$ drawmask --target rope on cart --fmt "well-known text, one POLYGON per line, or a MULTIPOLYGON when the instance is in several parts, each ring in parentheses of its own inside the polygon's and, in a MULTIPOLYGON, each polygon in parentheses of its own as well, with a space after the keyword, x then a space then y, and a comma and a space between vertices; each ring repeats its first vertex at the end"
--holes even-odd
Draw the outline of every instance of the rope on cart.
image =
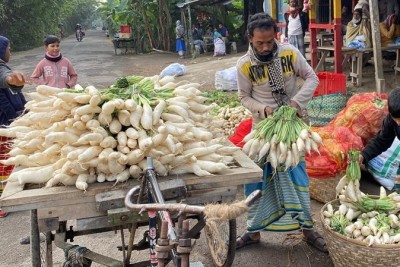
POLYGON ((67 245, 64 250, 64 253, 66 261, 64 262, 63 267, 90 267, 92 262, 92 261, 84 257, 84 254, 88 252, 90 250, 85 247, 83 247, 76 245, 67 245))

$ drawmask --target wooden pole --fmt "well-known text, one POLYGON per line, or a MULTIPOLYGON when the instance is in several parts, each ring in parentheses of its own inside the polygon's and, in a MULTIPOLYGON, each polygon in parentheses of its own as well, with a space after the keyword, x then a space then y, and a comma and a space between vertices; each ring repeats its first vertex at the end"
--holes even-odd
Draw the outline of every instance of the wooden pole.
POLYGON ((334 18, 334 58, 335 62, 334 66, 335 70, 335 73, 342 73, 342 50, 343 42, 341 30, 342 26, 341 21, 341 5, 342 1, 340 0, 335 0, 333 4, 334 8, 333 16, 334 18))
MULTIPOLYGON (((310 33, 310 47, 311 65, 314 69, 316 67, 318 62, 317 57, 317 29, 315 28, 311 28, 309 29, 310 33)), ((316 21, 316 15, 315 4, 311 4, 313 5, 310 5, 309 16, 310 24, 314 24, 316 21)))
POLYGON ((271 14, 270 14, 272 18, 273 18, 276 22, 278 18, 277 17, 277 10, 276 1, 274 0, 270 0, 270 6, 271 14))
POLYGON ((380 33, 379 20, 378 5, 377 0, 369 0, 370 13, 371 19, 371 26, 372 38, 373 52, 375 69, 375 73, 376 87, 377 93, 381 93, 385 88, 385 81, 383 76, 382 61, 381 40, 380 33))
POLYGON ((190 49, 191 55, 194 56, 194 47, 192 33, 192 26, 191 11, 190 6, 189 4, 187 8, 188 14, 189 26, 188 26, 189 28, 187 32, 188 32, 189 37, 188 40, 189 38, 190 49))

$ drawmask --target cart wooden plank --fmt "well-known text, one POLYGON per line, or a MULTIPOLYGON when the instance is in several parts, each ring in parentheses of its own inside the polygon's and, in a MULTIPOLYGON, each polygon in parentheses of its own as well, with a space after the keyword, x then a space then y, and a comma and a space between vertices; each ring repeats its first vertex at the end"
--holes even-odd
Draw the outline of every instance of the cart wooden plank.
MULTIPOLYGON (((122 184, 118 184, 114 186, 114 182, 96 183, 90 184, 88 190, 82 191, 73 186, 63 186, 48 188, 29 189, 23 188, 16 183, 7 183, 0 200, 0 207, 6 211, 14 211, 38 209, 39 210, 48 209, 43 212, 51 212, 50 208, 54 208, 89 203, 95 203, 95 195, 101 193, 114 190, 128 190, 140 183, 136 180, 131 179, 122 184)), ((224 188, 225 187, 241 185, 248 183, 257 182, 261 181, 262 173, 261 169, 241 151, 237 151, 233 155, 235 162, 235 166, 218 175, 200 177, 190 174, 174 176, 159 177, 159 182, 168 181, 175 179, 182 179, 188 188, 188 192, 192 190, 224 188)), ((68 213, 72 211, 68 210, 68 213)))

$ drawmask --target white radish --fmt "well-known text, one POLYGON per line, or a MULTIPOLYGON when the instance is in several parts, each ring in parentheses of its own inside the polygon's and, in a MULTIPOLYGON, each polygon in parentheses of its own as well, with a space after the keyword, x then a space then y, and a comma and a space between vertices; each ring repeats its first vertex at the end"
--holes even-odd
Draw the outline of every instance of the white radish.
POLYGON ((118 119, 121 124, 121 125, 125 126, 129 126, 131 125, 130 120, 130 112, 126 110, 121 110, 119 111, 118 112, 118 119))
POLYGON ((131 111, 129 112, 134 111, 135 111, 137 107, 137 105, 135 101, 131 99, 127 99, 126 101, 125 99, 125 104, 126 110, 131 111))
POLYGON ((148 103, 144 103, 143 106, 143 112, 141 117, 140 122, 142 126, 145 130, 149 130, 152 129, 153 123, 153 112, 151 107, 148 103))
POLYGON ((135 165, 131 165, 129 168, 129 173, 132 177, 137 179, 141 177, 142 171, 142 170, 139 166, 135 165))
POLYGON ((130 121, 131 125, 137 129, 139 129, 140 125, 141 118, 142 116, 143 110, 142 106, 137 106, 136 110, 132 112, 131 111, 130 117, 130 121))
POLYGON ((90 147, 84 152, 78 156, 78 161, 83 163, 94 158, 95 157, 99 156, 99 155, 103 150, 103 148, 99 146, 93 146, 91 147, 90 147))
POLYGON ((164 100, 160 100, 158 104, 155 107, 152 113, 152 119, 153 125, 156 125, 159 121, 164 110, 166 106, 166 102, 164 100))
POLYGON ((107 136, 109 137, 105 137, 100 143, 100 146, 103 148, 115 148, 118 144, 117 140, 115 140, 115 138, 111 136, 107 136))
POLYGON ((125 132, 123 131, 119 131, 121 132, 118 132, 117 136, 117 140, 118 144, 122 146, 126 146, 127 144, 128 137, 127 136, 125 132))
POLYGON ((129 169, 126 169, 120 173, 119 172, 116 176, 115 184, 114 185, 118 184, 116 183, 121 183, 127 181, 129 179, 130 175, 129 169))
POLYGON ((75 109, 75 114, 79 115, 80 116, 91 113, 98 113, 102 112, 102 109, 100 107, 96 106, 91 106, 90 104, 86 104, 88 105, 81 106, 75 109))

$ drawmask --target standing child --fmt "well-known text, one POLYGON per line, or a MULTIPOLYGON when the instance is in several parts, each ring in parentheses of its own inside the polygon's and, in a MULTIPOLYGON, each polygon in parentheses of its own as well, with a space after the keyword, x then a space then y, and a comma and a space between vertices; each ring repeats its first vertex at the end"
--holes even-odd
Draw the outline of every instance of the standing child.
MULTIPOLYGON (((18 72, 12 72, 10 68, 7 65, 11 55, 10 50, 10 40, 0 35, 0 127, 4 127, 10 124, 12 120, 21 115, 24 111, 24 106, 26 101, 23 95, 20 91, 25 83, 25 80, 23 74, 18 72)), ((0 135, 0 159, 4 160, 8 158, 8 154, 10 147, 10 139, 0 135)), ((5 166, 0 163, 0 191, 3 190, 3 185, 1 182, 7 179, 13 169, 13 166, 5 166)), ((0 210, 0 218, 7 216, 6 212, 0 210)))
POLYGON ((45 38, 44 42, 45 48, 45 58, 40 61, 37 65, 31 77, 36 85, 48 85, 53 87, 62 88, 70 88, 74 87, 77 81, 78 76, 70 61, 67 58, 63 57, 60 51, 60 41, 58 37, 53 35, 50 35, 45 38))

